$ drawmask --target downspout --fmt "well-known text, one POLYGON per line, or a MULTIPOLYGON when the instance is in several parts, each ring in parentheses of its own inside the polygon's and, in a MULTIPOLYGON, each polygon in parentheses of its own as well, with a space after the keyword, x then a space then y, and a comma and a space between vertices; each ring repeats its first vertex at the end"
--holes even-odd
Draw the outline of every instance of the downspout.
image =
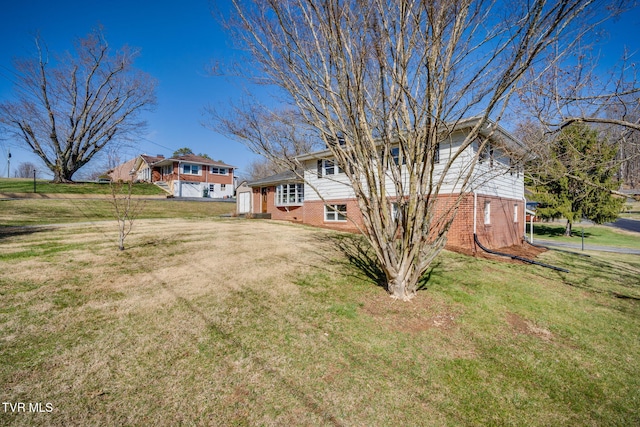
POLYGON ((178 197, 182 197, 182 189, 180 181, 180 170, 181 162, 179 159, 178 164, 178 178, 177 182, 178 186, 178 197))
POLYGON ((476 226, 477 216, 477 194, 474 190, 473 194, 474 196, 473 215, 473 234, 476 235, 477 230, 476 226))
MULTIPOLYGON (((209 198, 213 198, 213 196, 210 192, 210 188, 208 179, 210 174, 210 165, 203 165, 202 170, 202 172, 205 176, 205 187, 209 198), (206 171, 203 169, 207 169, 206 171)), ((214 188, 215 190, 215 185, 214 188)))
POLYGON ((570 271, 566 269, 543 263, 533 260, 529 259, 519 256, 500 252, 491 250, 483 246, 478 239, 477 235, 474 235, 474 240, 477 245, 484 251, 491 254, 501 256, 508 257, 512 259, 522 261, 531 264, 540 266, 562 272, 566 273, 570 273, 570 271))
POLYGON ((523 199, 523 211, 522 216, 523 214, 524 233, 525 240, 526 242, 526 222, 527 208, 527 204, 526 197, 523 196, 522 201, 523 199))

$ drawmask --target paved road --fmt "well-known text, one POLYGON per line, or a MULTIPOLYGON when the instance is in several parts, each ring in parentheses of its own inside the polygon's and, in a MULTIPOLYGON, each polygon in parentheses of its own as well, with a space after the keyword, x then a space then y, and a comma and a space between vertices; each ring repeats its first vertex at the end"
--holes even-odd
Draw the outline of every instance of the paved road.
POLYGON ((637 220, 620 218, 614 222, 606 224, 606 225, 621 229, 640 233, 640 220, 637 220))
MULTIPOLYGON (((546 246, 552 248, 558 248, 574 250, 574 251, 581 252, 581 242, 577 243, 559 242, 535 238, 533 242, 537 245, 546 246)), ((620 247, 616 247, 604 246, 585 244, 585 250, 601 251, 606 252, 611 252, 625 254, 640 255, 640 250, 620 247)))

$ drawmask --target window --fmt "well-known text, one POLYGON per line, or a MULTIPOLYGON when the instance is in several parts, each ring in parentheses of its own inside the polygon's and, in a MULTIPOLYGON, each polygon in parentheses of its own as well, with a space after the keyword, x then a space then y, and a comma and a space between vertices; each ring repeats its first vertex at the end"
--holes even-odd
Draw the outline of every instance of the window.
POLYGON ((183 174, 196 175, 200 175, 200 167, 199 165, 189 164, 183 164, 182 167, 182 172, 183 174))
POLYGON ((215 189, 215 184, 209 184, 209 191, 212 195, 214 193, 215 189))
POLYGON ((220 184, 220 188, 222 191, 226 190, 226 184, 220 184))
POLYGON ((393 221, 397 223, 398 222, 399 222, 401 218, 400 217, 401 214, 398 203, 396 202, 391 202, 391 213, 393 221))
POLYGON ((491 202, 489 201, 485 201, 484 206, 484 224, 488 225, 492 223, 490 221, 491 215, 491 202))
POLYGON ((481 143, 479 140, 477 142, 479 151, 478 159, 480 164, 484 163, 488 158, 489 162, 489 166, 493 168, 494 152, 493 148, 491 143, 487 142, 482 148, 481 143))
POLYGON ((514 223, 518 223, 519 221, 518 209, 518 205, 516 203, 514 206, 514 223))
POLYGON ((161 167, 161 172, 163 176, 165 175, 169 175, 173 173, 173 165, 165 165, 161 167))
POLYGON ((338 204, 334 205, 325 205, 325 221, 346 221, 347 208, 345 204, 338 204))
POLYGON ((276 206, 299 205, 303 204, 304 198, 304 184, 300 183, 296 184, 283 184, 276 186, 275 201, 276 206))
POLYGON ((323 159, 325 160, 318 160, 318 177, 320 178, 327 175, 333 175, 339 173, 344 173, 343 169, 342 169, 336 165, 333 160, 323 159))
MULTIPOLYGON (((395 165, 401 164, 400 163, 400 159, 401 153, 399 147, 395 147, 390 150, 390 153, 393 159, 395 165)), ((402 160, 402 165, 406 164, 406 160, 403 155, 402 160)))
POLYGON ((211 166, 210 169, 210 173, 214 174, 223 175, 228 175, 228 168, 219 167, 211 166))

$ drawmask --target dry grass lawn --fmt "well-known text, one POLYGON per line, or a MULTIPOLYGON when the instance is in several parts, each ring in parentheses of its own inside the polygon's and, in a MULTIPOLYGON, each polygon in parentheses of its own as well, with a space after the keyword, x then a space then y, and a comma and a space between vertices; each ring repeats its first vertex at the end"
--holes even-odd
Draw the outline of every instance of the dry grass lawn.
MULTIPOLYGON (((3 243, 1 254, 13 262, 0 267, 3 288, 2 319, 0 331, 3 346, 20 345, 21 340, 34 340, 2 368, 3 388, 2 400, 9 402, 52 402, 54 414, 0 414, 1 425, 8 421, 19 424, 100 425, 177 425, 182 421, 204 425, 225 423, 235 412, 234 405, 245 406, 248 387, 261 376, 279 376, 279 368, 244 351, 242 342, 237 343, 238 356, 223 360, 202 360, 208 357, 202 346, 218 334, 223 337, 228 329, 243 316, 237 306, 226 312, 225 300, 236 298, 244 292, 257 298, 253 303, 261 306, 270 301, 291 301, 299 291, 294 279, 307 273, 321 257, 332 252, 318 237, 318 231, 279 223, 235 221, 138 220, 124 252, 116 251, 114 224, 110 222, 46 229, 29 229, 3 243), (223 412, 206 413, 211 407, 229 408, 228 419, 223 412), (241 380, 232 378, 239 371, 241 380)), ((287 388, 282 379, 274 379, 278 388, 287 388)), ((289 423, 296 420, 295 411, 289 414, 289 423)), ((310 402, 299 402, 301 409, 310 402)))
POLYGON ((0 379, 3 402, 49 403, 54 411, 37 413, 0 410, 0 425, 138 425, 142 426, 217 425, 634 425, 639 419, 640 311, 638 307, 640 260, 616 256, 615 269, 607 270, 612 260, 563 258, 570 255, 543 254, 545 262, 558 263, 571 259, 578 273, 566 275, 533 267, 472 258, 448 252, 433 266, 429 288, 410 303, 392 302, 381 289, 345 264, 344 257, 332 244, 333 232, 270 221, 154 219, 138 221, 123 253, 117 250, 115 222, 50 227, 4 229, 0 237, 0 379), (614 298, 606 289, 616 279, 616 292, 626 292, 630 298, 614 298), (597 261, 598 275, 585 271, 597 261))

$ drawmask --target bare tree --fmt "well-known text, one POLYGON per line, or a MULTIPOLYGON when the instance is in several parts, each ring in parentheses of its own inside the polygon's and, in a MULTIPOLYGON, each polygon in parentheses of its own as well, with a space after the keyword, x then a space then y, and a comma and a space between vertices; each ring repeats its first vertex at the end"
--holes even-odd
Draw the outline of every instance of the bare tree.
POLYGON ((125 47, 115 52, 108 44, 101 30, 97 29, 84 38, 77 41, 74 55, 68 53, 53 61, 39 36, 35 41, 37 52, 36 58, 15 61, 16 101, 0 103, 0 121, 8 132, 39 156, 54 175, 53 182, 69 182, 77 171, 108 145, 125 140, 141 130, 145 123, 139 119, 140 112, 151 108, 155 102, 154 88, 156 82, 148 75, 132 67, 138 52, 125 47))
POLYGON ((442 2, 406 1, 232 0, 235 7, 234 39, 242 41, 255 60, 262 80, 280 89, 297 108, 304 120, 324 142, 348 177, 362 214, 365 234, 386 277, 388 290, 392 297, 407 300, 414 296, 420 279, 446 243, 446 235, 463 194, 473 188, 474 161, 466 168, 458 168, 460 160, 473 144, 479 145, 478 154, 486 148, 489 119, 499 122, 518 84, 528 71, 536 73, 539 58, 551 49, 571 49, 588 30, 584 28, 606 13, 605 4, 594 0, 528 1, 511 2, 456 0, 442 2), (436 165, 439 145, 448 143, 462 118, 470 116, 477 119, 462 142, 443 164, 436 165), (443 212, 437 209, 438 197, 453 174, 458 196, 443 212), (389 198, 397 196, 397 215, 392 214, 389 198), (394 146, 405 163, 395 161, 394 146))
POLYGON ((125 248, 124 243, 126 238, 132 230, 135 221, 141 212, 144 206, 144 201, 132 197, 134 183, 131 181, 115 181, 117 182, 110 181, 110 190, 109 203, 112 205, 113 213, 118 225, 118 249, 124 252, 125 248))
POLYGON ((213 108, 207 108, 212 118, 209 122, 203 123, 206 127, 235 139, 243 141, 252 152, 263 156, 267 161, 254 168, 259 175, 271 171, 272 174, 294 169, 298 166, 293 160, 295 156, 307 153, 323 146, 323 142, 309 125, 305 122, 305 118, 293 109, 285 109, 274 111, 256 102, 245 102, 239 105, 226 106, 223 111, 213 108))
MULTIPOLYGON (((534 131, 539 138, 527 138, 529 148, 538 154, 535 165, 543 173, 546 169, 549 158, 544 151, 549 139, 553 140, 562 130, 576 123, 587 123, 600 132, 602 136, 618 146, 618 155, 614 167, 619 169, 620 182, 633 186, 638 180, 638 165, 640 161, 640 147, 637 142, 640 131, 640 87, 636 68, 631 55, 625 53, 618 64, 605 73, 599 72, 597 59, 591 53, 597 46, 581 45, 581 49, 575 52, 569 66, 550 59, 546 61, 548 65, 542 74, 524 80, 518 91, 518 101, 514 108, 519 117, 531 117, 528 123, 523 123, 521 127, 538 128, 534 131)), ((587 156, 582 164, 584 171, 599 162, 600 158, 587 156)), ((593 185, 587 181, 585 185, 593 185)))
POLYGON ((34 176, 34 172, 36 169, 36 167, 33 163, 29 162, 24 162, 20 163, 16 171, 16 177, 21 178, 31 178, 34 176))

